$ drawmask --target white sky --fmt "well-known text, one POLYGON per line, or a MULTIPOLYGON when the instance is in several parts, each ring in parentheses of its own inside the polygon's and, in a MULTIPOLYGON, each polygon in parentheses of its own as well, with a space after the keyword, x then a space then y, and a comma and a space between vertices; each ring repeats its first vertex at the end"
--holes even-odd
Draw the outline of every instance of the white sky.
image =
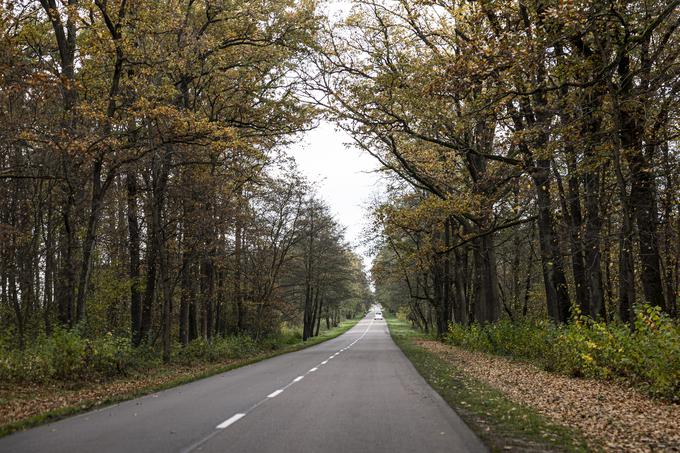
POLYGON ((347 146, 351 141, 351 137, 343 131, 337 130, 330 122, 322 121, 317 128, 306 133, 300 142, 289 148, 289 155, 295 158, 300 170, 311 182, 315 182, 319 195, 330 207, 337 221, 346 228, 345 237, 363 257, 364 265, 367 269, 370 265, 367 246, 362 245, 362 232, 367 225, 368 214, 367 203, 382 192, 381 178, 375 171, 378 167, 378 162, 372 157, 354 146, 347 146))
MULTIPOLYGON (((364 243, 363 232, 369 223, 368 203, 381 195, 384 190, 384 185, 379 174, 375 171, 379 168, 378 162, 365 152, 351 145, 352 139, 346 132, 336 129, 332 123, 322 120, 317 128, 306 133, 300 142, 290 147, 287 153, 295 159, 300 170, 316 187, 318 194, 329 206, 337 221, 346 228, 345 237, 362 257, 365 269, 369 271, 371 259, 368 248, 364 243)), ((351 7, 351 2, 344 0, 327 0, 321 4, 321 8, 326 16, 336 21, 347 15, 351 7)))

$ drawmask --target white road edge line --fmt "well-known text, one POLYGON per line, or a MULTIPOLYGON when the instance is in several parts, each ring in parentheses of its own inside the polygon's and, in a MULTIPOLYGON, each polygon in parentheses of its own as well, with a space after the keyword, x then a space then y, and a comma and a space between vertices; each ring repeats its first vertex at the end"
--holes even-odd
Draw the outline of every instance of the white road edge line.
POLYGON ((223 429, 229 426, 245 416, 247 414, 243 413, 237 413, 225 421, 218 425, 217 425, 216 429, 223 429))
POLYGON ((283 392, 282 388, 273 392, 266 397, 271 398, 273 398, 277 396, 283 392))

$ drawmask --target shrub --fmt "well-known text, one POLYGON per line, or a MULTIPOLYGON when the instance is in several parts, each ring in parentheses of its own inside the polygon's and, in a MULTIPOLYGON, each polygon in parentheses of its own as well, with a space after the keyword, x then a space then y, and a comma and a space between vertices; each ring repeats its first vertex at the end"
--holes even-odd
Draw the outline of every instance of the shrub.
POLYGON ((303 333, 301 328, 297 327, 291 327, 284 325, 281 329, 279 334, 277 338, 275 339, 274 344, 292 345, 298 343, 302 341, 303 333))
POLYGON ((188 343, 185 347, 179 349, 173 348, 177 351, 175 359, 180 363, 188 365, 192 364, 198 361, 210 359, 210 344, 205 338, 198 338, 188 343))
POLYGON ((523 359, 535 363, 549 371, 561 372, 573 376, 605 379, 614 378, 623 380, 652 394, 675 401, 680 401, 680 328, 656 307, 642 306, 636 309, 635 330, 631 331, 629 327, 620 323, 607 324, 582 316, 577 312, 570 324, 558 326, 546 321, 515 323, 503 321, 493 324, 464 326, 451 324, 446 339, 449 343, 468 349, 523 359))
MULTIPOLYGON (((0 382, 13 382, 39 383, 55 380, 74 382, 92 379, 107 379, 129 374, 133 370, 161 366, 161 354, 156 346, 145 344, 133 349, 128 338, 108 333, 94 339, 82 338, 77 329, 71 330, 58 329, 50 338, 42 337, 35 340, 28 348, 23 350, 11 349, 8 342, 0 342, 0 382)), ((200 338, 190 342, 186 347, 175 346, 173 360, 177 363, 188 365, 217 362, 253 356, 265 350, 272 350, 283 345, 296 343, 301 340, 301 330, 296 328, 287 328, 277 336, 258 341, 247 335, 237 335, 225 337, 215 337, 210 341, 200 338)))
POLYGON ((5 382, 14 382, 23 381, 35 383, 42 383, 48 381, 53 374, 53 370, 51 362, 48 356, 44 354, 40 354, 38 350, 32 349, 27 351, 3 351, 0 357, 0 381, 5 382))
POLYGON ((3 350, 0 354, 0 380, 7 382, 22 382, 41 383, 51 380, 78 381, 90 378, 110 378, 126 374, 132 369, 148 362, 148 352, 143 349, 134 350, 127 338, 107 334, 94 340, 84 339, 74 331, 56 330, 52 337, 39 339, 26 350, 3 350))
POLYGON ((127 374, 129 370, 136 367, 141 362, 135 357, 135 352, 127 338, 113 336, 110 332, 102 337, 92 341, 87 342, 86 351, 86 362, 88 371, 92 374, 107 377, 112 377, 127 374))
POLYGON ((402 306, 397 310, 396 317, 396 318, 402 321, 409 321, 409 310, 406 306, 402 306))
POLYGON ((180 363, 188 365, 200 362, 215 362, 246 357, 255 354, 261 350, 260 346, 250 337, 246 335, 235 335, 237 336, 217 337, 210 341, 203 338, 199 338, 192 341, 185 347, 177 349, 175 360, 180 363))
POLYGON ((245 335, 239 335, 225 338, 224 341, 228 342, 230 346, 230 358, 244 358, 261 352, 261 348, 255 340, 249 336, 245 335))
POLYGON ((47 352, 51 359, 54 377, 58 379, 71 380, 77 380, 83 377, 83 373, 85 365, 86 343, 82 338, 72 331, 64 330, 57 330, 48 343, 47 352))

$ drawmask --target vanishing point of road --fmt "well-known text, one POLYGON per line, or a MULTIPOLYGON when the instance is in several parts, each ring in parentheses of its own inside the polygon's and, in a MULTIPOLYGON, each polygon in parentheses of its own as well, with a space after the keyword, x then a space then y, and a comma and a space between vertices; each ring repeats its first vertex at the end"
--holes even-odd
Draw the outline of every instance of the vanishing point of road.
POLYGON ((0 452, 93 452, 97 453, 174 452, 322 453, 383 452, 483 452, 488 450, 459 417, 423 379, 391 339, 385 321, 373 319, 372 313, 346 333, 336 338, 303 350, 279 356, 204 379, 0 438, 0 452))

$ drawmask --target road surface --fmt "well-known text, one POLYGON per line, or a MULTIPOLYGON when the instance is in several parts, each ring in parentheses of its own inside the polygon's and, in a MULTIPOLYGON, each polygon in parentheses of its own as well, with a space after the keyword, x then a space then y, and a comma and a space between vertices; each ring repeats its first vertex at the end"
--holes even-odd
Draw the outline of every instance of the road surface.
POLYGON ((300 351, 276 357, 195 382, 0 438, 0 452, 96 452, 242 452, 313 453, 390 452, 487 452, 483 444, 417 372, 391 339, 385 321, 375 320, 371 314, 346 333, 334 339, 300 351))

